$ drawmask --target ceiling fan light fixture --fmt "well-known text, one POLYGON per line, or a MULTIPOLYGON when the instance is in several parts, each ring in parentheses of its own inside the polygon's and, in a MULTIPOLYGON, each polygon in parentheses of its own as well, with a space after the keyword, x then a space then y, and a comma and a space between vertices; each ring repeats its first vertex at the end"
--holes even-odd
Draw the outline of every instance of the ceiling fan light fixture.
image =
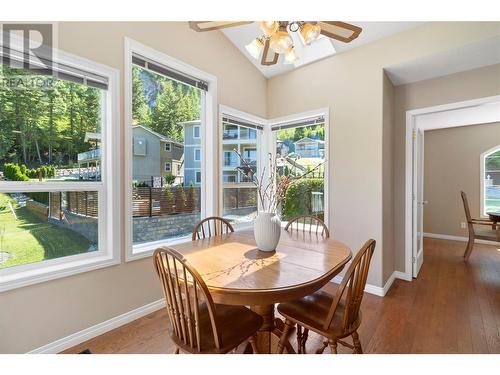
POLYGON ((301 25, 300 32, 305 44, 308 45, 318 38, 321 32, 321 28, 319 24, 318 24, 305 23, 301 25))
POLYGON ((259 21, 259 26, 264 35, 269 38, 270 37, 277 32, 277 31, 279 27, 279 23, 276 21, 259 21))
POLYGON ((263 41, 259 38, 257 38, 245 46, 245 48, 250 55, 255 59, 258 59, 262 50, 264 45, 263 41))
POLYGON ((295 51, 296 50, 292 47, 286 51, 285 54, 284 60, 284 64, 293 64, 299 57, 295 51))
POLYGON ((270 47, 274 52, 279 54, 284 53, 288 50, 293 46, 293 41, 291 37, 286 30, 281 29, 272 36, 270 40, 270 47))

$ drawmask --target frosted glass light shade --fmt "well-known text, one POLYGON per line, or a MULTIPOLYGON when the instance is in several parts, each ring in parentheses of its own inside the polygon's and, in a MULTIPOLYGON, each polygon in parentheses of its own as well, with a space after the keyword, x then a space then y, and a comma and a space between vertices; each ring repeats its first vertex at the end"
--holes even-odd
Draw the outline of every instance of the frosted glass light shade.
POLYGON ((317 39, 320 34, 321 30, 321 28, 318 24, 314 24, 306 23, 302 25, 300 29, 300 33, 306 45, 308 45, 312 42, 317 39))
POLYGON ((293 64, 299 57, 295 51, 295 50, 293 47, 291 48, 285 52, 284 63, 285 64, 293 64))
POLYGON ((263 46, 263 42, 260 39, 256 38, 250 43, 245 46, 245 47, 247 51, 254 59, 258 59, 262 50, 263 46))
POLYGON ((287 31, 282 30, 277 32, 271 37, 270 42, 270 47, 274 52, 279 54, 284 53, 292 47, 293 43, 293 41, 287 31))
POLYGON ((262 21, 258 24, 261 30, 266 37, 270 37, 278 30, 279 24, 277 21, 262 21))

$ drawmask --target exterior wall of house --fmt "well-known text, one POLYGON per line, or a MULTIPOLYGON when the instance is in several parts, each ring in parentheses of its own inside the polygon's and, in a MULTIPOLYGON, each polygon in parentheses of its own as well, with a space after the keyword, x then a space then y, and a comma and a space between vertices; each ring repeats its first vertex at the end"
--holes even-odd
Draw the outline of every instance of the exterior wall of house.
MULTIPOLYGON (((191 182, 196 186, 202 185, 196 181, 196 174, 201 172, 201 162, 195 160, 195 150, 200 148, 200 155, 202 158, 201 151, 201 128, 200 131, 200 138, 196 138, 194 135, 194 130, 195 126, 200 126, 200 122, 195 123, 188 123, 184 125, 184 185, 188 187, 191 182)), ((217 160, 216 156, 214 160, 217 160)))
POLYGON ((183 159, 184 149, 183 145, 172 142, 166 141, 162 141, 161 144, 160 167, 161 167, 161 176, 165 176, 171 174, 177 177, 176 183, 183 183, 183 174, 184 176, 183 167, 183 159), (171 166, 171 170, 166 172, 165 165, 168 161, 171 166), (170 151, 166 151, 165 144, 170 144, 170 151))
POLYGON ((133 130, 133 179, 139 181, 151 181, 152 176, 156 177, 161 175, 161 170, 162 170, 160 161, 161 149, 161 145, 160 140, 157 136, 141 127, 134 127, 133 130), (136 141, 140 136, 146 141, 146 155, 137 155, 137 145, 136 141))
POLYGON ((294 143, 295 148, 294 146, 295 154, 298 156, 302 157, 311 158, 320 157, 320 153, 319 151, 320 147, 319 142, 316 141, 311 139, 311 140, 300 140, 294 143))

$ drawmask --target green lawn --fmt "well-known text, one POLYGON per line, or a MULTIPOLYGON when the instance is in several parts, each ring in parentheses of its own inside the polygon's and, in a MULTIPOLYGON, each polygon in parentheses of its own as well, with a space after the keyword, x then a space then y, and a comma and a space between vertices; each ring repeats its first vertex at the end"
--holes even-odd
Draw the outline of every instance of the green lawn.
POLYGON ((0 193, 0 252, 6 252, 10 254, 10 258, 5 262, 0 264, 0 268, 4 268, 77 254, 87 252, 91 244, 85 237, 71 230, 58 227, 43 220, 24 207, 18 207, 15 200, 8 195, 0 193), (17 217, 17 221, 14 217, 8 206, 9 200, 13 204, 17 217))

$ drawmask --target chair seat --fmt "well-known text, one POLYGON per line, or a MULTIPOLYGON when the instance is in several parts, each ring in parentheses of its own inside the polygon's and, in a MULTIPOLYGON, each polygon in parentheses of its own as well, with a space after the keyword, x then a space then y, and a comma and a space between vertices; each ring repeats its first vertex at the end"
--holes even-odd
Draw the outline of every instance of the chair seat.
POLYGON ((474 234, 476 238, 486 240, 494 241, 498 241, 497 234, 496 230, 490 229, 479 229, 475 228, 474 230, 474 234))
MULTIPOLYGON (((200 320, 199 318, 200 329, 201 353, 226 353, 233 349, 253 335, 262 325, 263 321, 262 317, 244 306, 233 306, 218 304, 215 305, 218 331, 221 338, 223 347, 219 349, 216 348, 214 340, 211 322, 207 306, 204 304, 200 306, 200 320)), ((187 351, 193 351, 193 349, 181 342, 175 343, 187 351)))
POLYGON ((332 337, 341 338, 346 336, 359 327, 361 320, 361 312, 359 312, 356 322, 350 328, 349 332, 344 332, 343 327, 343 320, 345 308, 343 301, 340 302, 335 312, 333 320, 329 328, 326 331, 323 326, 326 320, 334 298, 333 296, 323 291, 319 291, 298 300, 279 304, 278 311, 286 318, 288 318, 302 326, 317 332, 326 337, 332 337))

